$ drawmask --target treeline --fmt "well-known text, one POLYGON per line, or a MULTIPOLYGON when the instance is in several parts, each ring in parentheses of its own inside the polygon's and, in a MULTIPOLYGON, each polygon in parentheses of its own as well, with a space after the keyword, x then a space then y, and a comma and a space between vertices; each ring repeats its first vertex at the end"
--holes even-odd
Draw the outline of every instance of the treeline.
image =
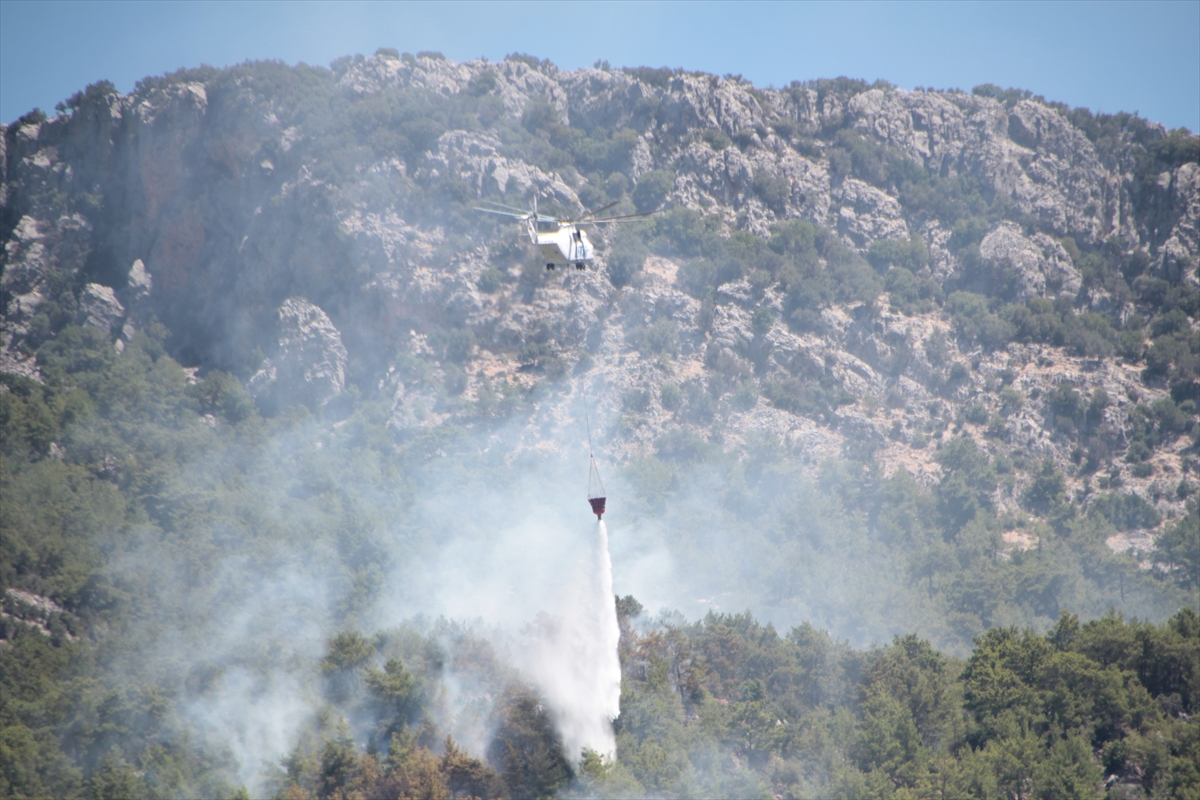
MULTIPOLYGON (((459 626, 407 626, 367 637, 353 631, 331 639, 318 666, 324 706, 304 727, 287 732, 297 743, 266 784, 265 794, 285 800, 339 800, 343 798, 694 797, 1101 798, 1188 797, 1200 790, 1200 728, 1193 719, 1200 694, 1200 617, 1186 609, 1159 626, 1111 614, 1084 624, 1066 611, 1045 635, 1015 628, 993 628, 978 639, 967 659, 948 657, 915 635, 896 636, 889 645, 858 650, 805 623, 783 635, 745 613, 687 622, 675 613, 651 619, 633 597, 616 599, 621 628, 622 693, 615 762, 590 751, 566 754, 540 696, 499 663, 480 634, 459 626), (476 701, 491 698, 490 711, 478 723, 492 732, 481 752, 469 753, 440 727, 447 679, 473 681, 476 701)), ((181 766, 204 760, 187 741, 162 743, 124 757, 119 746, 110 747, 86 777, 60 754, 43 784, 27 765, 38 756, 8 719, 4 731, 6 796, 129 798, 196 796, 249 797, 227 782, 188 785, 181 766)), ((13 681, 13 669, 49 644, 39 634, 21 634, 4 648, 6 692, 29 713, 29 687, 13 681)), ((108 719, 122 721, 111 697, 108 719)))
MULTIPOLYGON (((482 761, 439 734, 420 704, 432 697, 397 659, 381 670, 360 666, 378 730, 391 730, 389 747, 356 748, 344 733, 288 760, 288 776, 276 795, 291 800, 361 796, 432 797, 828 797, 1061 798, 1189 796, 1200 789, 1200 726, 1191 720, 1200 696, 1200 617, 1186 609, 1161 626, 1123 619, 1114 613, 1085 624, 1066 611, 1047 634, 996 627, 980 637, 966 660, 947 657, 914 635, 896 636, 890 645, 859 651, 804 623, 782 636, 749 615, 712 615, 690 625, 673 614, 652 621, 633 597, 618 598, 623 684, 615 762, 591 752, 565 755, 537 697, 527 689, 510 688, 498 704, 496 733, 482 761)), ((461 630, 453 648, 470 648, 481 660, 475 664, 455 657, 458 670, 491 669, 490 651, 461 630)), ((362 654, 377 659, 389 646, 385 634, 362 654)))
POLYGON ((980 637, 966 660, 948 658, 914 635, 897 636, 890 645, 859 652, 806 624, 781 635, 747 615, 712 615, 692 625, 668 621, 639 628, 636 600, 618 601, 623 626, 622 653, 625 677, 618 731, 618 762, 586 780, 585 795, 637 796, 814 797, 1184 797, 1200 790, 1200 727, 1191 718, 1200 692, 1200 618, 1187 609, 1162 626, 1126 621, 1113 613, 1083 625, 1066 611, 1045 636, 1012 628, 992 628, 980 637))

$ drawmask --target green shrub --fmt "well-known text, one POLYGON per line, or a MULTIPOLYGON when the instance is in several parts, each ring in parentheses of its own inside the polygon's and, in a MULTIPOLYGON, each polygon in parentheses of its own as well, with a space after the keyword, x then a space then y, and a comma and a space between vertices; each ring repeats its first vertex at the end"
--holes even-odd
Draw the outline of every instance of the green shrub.
POLYGON ((197 409, 202 413, 217 415, 233 424, 239 423, 257 413, 255 402, 236 377, 219 370, 212 370, 202 380, 188 387, 187 392, 196 402, 197 409))
POLYGON ((630 168, 632 156, 638 145, 639 138, 635 130, 628 128, 614 130, 598 127, 586 132, 575 128, 555 127, 553 133, 553 143, 570 154, 577 169, 584 173, 613 200, 620 198, 628 188, 628 180, 622 173, 630 168))
POLYGON ((751 326, 754 333, 759 336, 762 336, 769 332, 775 321, 775 314, 773 309, 768 306, 760 306, 753 312, 751 320, 751 326))
POLYGON ((706 128, 701 131, 701 138, 711 146, 715 150, 719 152, 730 147, 733 143, 729 136, 724 133, 720 128, 706 128))
POLYGON ((965 419, 974 424, 981 425, 987 422, 989 418, 989 414, 987 406, 983 402, 977 401, 969 406, 965 413, 965 419))
POLYGON ((1046 402, 1048 410, 1055 416, 1071 420, 1076 420, 1082 415, 1083 407, 1081 395, 1069 386, 1063 385, 1048 392, 1046 396, 1046 402))
POLYGON ((1152 452, 1149 446, 1143 441, 1139 439, 1131 442, 1126 451, 1126 455, 1125 460, 1129 463, 1140 463, 1151 456, 1152 452))
POLYGON ((933 309, 942 292, 936 282, 927 277, 917 277, 909 270, 903 267, 893 267, 884 276, 885 287, 889 295, 890 302, 895 309, 907 315, 927 312, 933 309))
POLYGON ((962 361, 957 361, 952 364, 947 377, 948 384, 953 387, 964 385, 969 381, 970 372, 968 367, 962 361))
POLYGON ((951 249, 956 252, 980 243, 992 225, 987 218, 972 217, 958 220, 954 223, 948 243, 951 249))
POLYGON ((835 408, 855 402, 856 398, 842 388, 831 383, 809 382, 790 377, 779 380, 766 381, 762 387, 762 394, 774 406, 797 415, 813 418, 824 417, 828 419, 835 408))
POLYGON ((505 273, 500 270, 493 268, 487 268, 480 276, 477 282, 477 287, 485 293, 490 294, 499 290, 508 277, 505 273))
POLYGON ((644 329, 641 338, 641 350, 645 353, 673 356, 677 353, 679 332, 677 323, 671 318, 663 318, 653 322, 644 329))
POLYGON ((101 80, 86 87, 84 91, 75 93, 65 101, 56 104, 56 110, 60 113, 64 113, 69 110, 73 111, 84 107, 98 104, 111 95, 119 94, 114 84, 108 80, 101 80))
POLYGON ((1052 302, 1043 298, 1031 298, 1026 305, 1007 304, 1001 309, 1000 316, 1015 328, 1015 338, 1028 343, 1038 342, 1060 346, 1065 344, 1067 332, 1060 314, 1056 311, 1052 302))
POLYGON ((651 393, 646 388, 631 390, 624 395, 622 399, 622 407, 624 410, 636 413, 643 413, 649 409, 652 398, 651 393))
POLYGON ((928 253, 925 243, 915 232, 908 241, 893 239, 878 239, 871 243, 868 253, 868 259, 874 268, 881 273, 886 273, 890 267, 901 267, 913 274, 928 264, 928 253))
POLYGON ((1001 408, 1001 413, 1008 415, 1015 413, 1021 409, 1024 403, 1025 399, 1022 393, 1010 386, 1007 386, 1002 389, 1000 394, 1001 408))
POLYGON ((794 219, 775 223, 770 230, 771 234, 768 243, 769 248, 775 252, 801 262, 814 261, 818 258, 818 241, 819 235, 817 227, 807 221, 794 219))
POLYGON ((967 341, 977 343, 990 350, 1000 349, 1013 338, 1016 328, 1010 323, 989 311, 987 299, 979 294, 962 291, 954 291, 947 299, 945 308, 951 314, 953 322, 961 337, 967 341))
POLYGON ((522 115, 521 123, 524 128, 533 134, 541 131, 547 131, 558 125, 558 115, 556 109, 548 102, 540 98, 531 100, 527 105, 522 115))
POLYGON ((1102 315, 1093 313, 1086 313, 1078 316, 1069 315, 1064 318, 1068 323, 1065 338, 1067 344, 1074 350, 1077 355, 1089 357, 1106 357, 1113 354, 1117 337, 1107 318, 1102 315))
POLYGON ((753 380, 746 380, 739 385, 738 389, 734 392, 731 403, 735 409, 743 411, 750 410, 756 406, 759 398, 759 391, 753 380))
POLYGON ((683 401, 683 392, 677 384, 672 384, 668 383, 663 385, 660 396, 660 402, 663 408, 670 411, 678 410, 681 406, 683 401))
POLYGON ((665 252, 690 257, 713 251, 719 247, 719 221, 714 217, 706 217, 691 209, 684 207, 677 207, 666 210, 653 218, 655 248, 665 252))
POLYGON ((873 185, 883 188, 888 187, 888 163, 893 157, 881 142, 857 129, 844 128, 835 133, 835 146, 828 150, 833 177, 839 181, 847 177, 853 176, 873 185))
MULTIPOLYGON (((1193 592, 1200 586, 1200 559, 1196 559, 1196 553, 1200 551, 1200 513, 1193 504, 1188 513, 1174 525, 1157 537, 1152 557, 1155 563, 1165 568, 1170 578, 1181 586, 1193 592)), ((1193 706, 1198 699, 1195 690, 1191 691, 1193 706)))
POLYGON ((790 183, 787 177, 762 170, 755 173, 752 186, 757 197, 774 212, 781 215, 785 213, 787 204, 791 194, 790 183))
POLYGON ((13 127, 18 128, 29 125, 40 125, 48 119, 46 115, 40 108, 36 107, 19 118, 13 127))
POLYGON ((682 289, 691 296, 697 298, 703 298, 710 294, 717 284, 718 269, 716 264, 707 259, 698 259, 682 264, 677 273, 677 281, 682 289))
POLYGON ((454 328, 438 331, 441 335, 435 338, 435 342, 440 345, 446 358, 455 363, 460 364, 471 359, 476 348, 476 338, 474 332, 468 328, 454 328))
POLYGON ((644 173, 638 180, 632 194, 632 198, 638 210, 644 212, 653 211, 661 206, 669 193, 674 187, 674 174, 665 170, 656 169, 644 173))
POLYGON ((495 72, 489 69, 486 69, 473 76, 468 83, 467 89, 467 93, 473 96, 478 97, 488 94, 495 90, 497 83, 497 78, 495 72))
POLYGON ((683 389, 686 401, 685 408, 685 417, 691 421, 701 424, 711 423, 717 408, 715 399, 697 379, 685 383, 683 389))
POLYGON ((504 60, 519 63, 523 63, 535 69, 539 68, 544 64, 549 64, 549 61, 543 61, 534 56, 527 54, 514 52, 506 55, 504 60))
POLYGON ((702 436, 693 431, 681 428, 676 428, 661 435, 656 443, 656 453, 661 458, 679 461, 694 462, 704 461, 714 454, 716 448, 708 443, 702 436))
POLYGON ((641 271, 650 252, 642 240, 635 235, 627 233, 619 234, 610 251, 608 258, 608 277, 614 287, 620 288, 629 284, 635 274, 641 271))
POLYGON ((1053 460, 1047 457, 1043 460, 1040 470, 1033 476, 1033 480, 1023 497, 1026 506, 1035 513, 1046 514, 1064 499, 1065 479, 1061 473, 1055 468, 1053 460))
POLYGON ((671 78, 676 74, 675 70, 666 67, 660 68, 653 68, 643 67, 624 68, 623 71, 640 81, 654 87, 661 88, 666 88, 671 78))
POLYGON ((1094 498, 1088 505, 1088 513, 1104 517, 1118 530, 1131 530, 1137 528, 1154 528, 1161 522, 1161 516, 1155 508, 1136 494, 1121 494, 1109 493, 1094 498))
POLYGON ((1186 413, 1170 398, 1160 398, 1151 404, 1150 411, 1157 424, 1161 436, 1165 440, 1178 434, 1184 434, 1191 430, 1195 423, 1194 415, 1186 413))

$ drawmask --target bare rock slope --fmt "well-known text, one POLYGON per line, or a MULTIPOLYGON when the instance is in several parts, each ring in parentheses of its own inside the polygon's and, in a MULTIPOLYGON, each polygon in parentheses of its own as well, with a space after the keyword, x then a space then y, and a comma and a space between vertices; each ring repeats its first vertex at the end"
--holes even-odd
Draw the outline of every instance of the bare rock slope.
POLYGON ((3 129, 2 370, 37 377, 36 348, 66 323, 100 326, 120 346, 156 316, 170 328, 169 349, 186 365, 239 373, 265 404, 325 406, 352 382, 390 397, 396 435, 424 426, 523 414, 522 447, 552 447, 576 422, 570 409, 585 389, 599 408, 601 435, 614 458, 653 452, 666 432, 683 428, 730 448, 754 436, 774 436, 812 466, 865 446, 888 473, 902 467, 930 485, 941 479, 937 445, 957 433, 1019 466, 996 491, 997 506, 1020 512, 1037 464, 1048 458, 1067 478, 1066 490, 1085 504, 1098 487, 1137 492, 1168 520, 1179 517, 1197 468, 1194 363, 1200 230, 1200 172, 1193 139, 1138 120, 1111 134, 1095 119, 1031 97, 899 89, 839 79, 764 90, 738 79, 668 70, 560 70, 524 56, 496 63, 381 54, 336 62, 330 70, 262 65, 186 73, 144 83, 130 96, 90 88, 53 120, 31 115, 3 129), (481 198, 525 205, 533 197, 566 213, 611 202, 668 210, 644 230, 595 232, 602 254, 587 272, 545 275, 516 230, 469 211, 481 198), (804 294, 805 280, 770 260, 787 251, 780 224, 795 221, 818 233, 812 271, 867 276, 867 289, 804 294), (1159 364, 1144 361, 1165 303, 1178 312, 1169 331, 1185 348, 1159 364), (699 229, 763 260, 720 256, 699 229), (1128 452, 1146 418, 1154 429, 1152 452, 1128 452), (1189 424, 1153 422, 1161 402, 1172 402, 1189 424), (1053 316, 1062 334, 1043 333, 1029 319, 1053 316), (560 392, 527 394, 536 383, 557 385, 560 392))

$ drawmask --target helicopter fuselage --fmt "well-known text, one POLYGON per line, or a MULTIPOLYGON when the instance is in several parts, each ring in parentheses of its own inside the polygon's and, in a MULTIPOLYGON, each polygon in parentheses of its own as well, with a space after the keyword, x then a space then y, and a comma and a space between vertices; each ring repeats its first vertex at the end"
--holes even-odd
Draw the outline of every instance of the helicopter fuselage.
POLYGON ((578 225, 554 222, 529 220, 527 224, 531 242, 537 246, 548 268, 561 264, 574 264, 578 269, 583 269, 586 263, 594 258, 594 248, 588 239, 586 232, 578 225))
POLYGON ((584 226, 642 220, 658 213, 654 211, 605 217, 597 216, 622 202, 615 201, 600 209, 572 219, 562 219, 539 214, 535 197, 528 211, 501 203, 489 201, 486 205, 476 206, 475 210, 519 219, 525 223, 530 240, 538 249, 548 269, 552 269, 561 264, 573 264, 577 269, 584 270, 587 262, 593 260, 594 248, 584 230, 584 226))

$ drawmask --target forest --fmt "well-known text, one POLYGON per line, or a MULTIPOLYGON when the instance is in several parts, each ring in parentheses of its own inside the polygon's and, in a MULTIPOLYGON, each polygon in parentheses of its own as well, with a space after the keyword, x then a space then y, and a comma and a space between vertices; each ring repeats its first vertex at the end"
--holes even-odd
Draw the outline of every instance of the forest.
MULTIPOLYGON (((903 474, 880 480, 865 462, 832 463, 815 486, 788 469, 787 455, 766 441, 734 462, 704 443, 681 439, 627 468, 646 515, 680 491, 675 477, 734 470, 720 503, 733 570, 773 552, 779 574, 752 575, 767 600, 784 592, 794 558, 816 559, 833 576, 837 559, 870 560, 874 551, 911 553, 875 597, 845 589, 844 605, 828 610, 876 631, 880 613, 926 617, 924 635, 897 635, 890 644, 855 649, 808 622, 782 635, 747 612, 687 621, 677 613, 649 614, 632 596, 619 599, 623 691, 616 762, 564 754, 534 688, 497 657, 486 637, 463 622, 416 619, 399 628, 363 632, 356 628, 391 559, 422 559, 436 546, 427 520, 405 517, 411 496, 449 480, 493 486, 506 480, 503 464, 479 463, 465 430, 433 430, 398 450, 368 401, 338 425, 299 409, 265 420, 235 378, 218 371, 191 385, 151 329, 117 354, 95 327, 65 328, 42 348, 45 385, 5 375, 2 527, 6 584, 56 601, 3 621, 3 732, 5 793, 15 797, 143 797, 236 796, 227 746, 191 712, 226 675, 240 671, 267 687, 285 670, 316 703, 291 754, 261 787, 278 797, 811 796, 1078 797, 1107 796, 1186 796, 1200 786, 1200 729, 1191 721, 1200 684, 1200 621, 1188 607, 1158 626, 1102 610, 1105 602, 1139 598, 1152 613, 1195 592, 1195 511, 1168 534, 1153 557, 1177 569, 1147 572, 1103 547, 1102 532, 1145 509, 1113 499, 1106 513, 1080 517, 1062 504, 1041 548, 997 562, 991 555, 1002 522, 977 501, 971 487, 997 479, 995 465, 968 443, 951 439, 942 449, 953 480, 928 493, 903 474), (283 552, 328 549, 342 567, 324 624, 345 631, 321 642, 309 663, 281 663, 276 646, 289 629, 241 630, 224 650, 205 640, 231 621, 253 590, 224 584, 218 564, 232 552, 252 562, 256 579, 271 581, 283 552), (475 712, 497 733, 485 752, 468 755, 438 724, 447 675, 472 679, 475 712), (328 445, 281 454, 277 441, 300 429, 328 445), (974 643, 947 655, 928 639, 974 643), (1044 636, 1015 621, 1053 618, 1044 636), (385 531, 403 544, 399 555, 381 544, 385 531), (1097 617, 1082 626, 1072 607, 1097 617)), ((1052 471, 1045 479, 1048 504, 1060 504, 1052 471)), ((8 593, 6 612, 29 594, 8 593)), ((318 563, 299 563, 316 580, 318 563)))
MULTIPOLYGON (((558 68, 521 54, 472 71, 457 93, 416 85, 354 93, 338 82, 366 67, 442 70, 444 56, 383 50, 320 68, 264 62, 145 78, 127 99, 101 81, 62 102, 54 119, 36 110, 6 129, 5 280, 32 218, 43 219, 37 305, 3 346, 29 368, 0 372, 0 796, 18 798, 506 798, 673 797, 1152 798, 1200 796, 1200 459, 1200 287, 1116 234, 1100 240, 1054 228, 973 173, 930 170, 845 117, 807 127, 789 116, 738 129, 683 122, 663 93, 685 80, 767 101, 836 106, 895 86, 840 78, 791 84, 774 100, 739 78, 645 68, 614 71, 639 82, 624 123, 566 123, 557 105, 532 95, 514 115, 501 94, 508 74, 550 80, 558 68), (211 115, 303 132, 236 158, 249 133, 212 124, 186 152, 198 211, 183 226, 208 230, 204 268, 180 277, 131 244, 151 202, 82 157, 73 162, 79 184, 39 183, 17 168, 21 143, 105 117, 118 101, 160 106, 200 85, 211 115), (552 702, 517 656, 530 637, 559 624, 538 585, 554 583, 583 540, 582 443, 596 444, 608 486, 622 682, 615 755, 565 751, 552 702), (456 171, 472 154, 444 144, 477 133, 503 158, 576 187, 581 205, 662 213, 597 238, 604 264, 592 326, 568 349, 569 324, 549 314, 544 264, 501 223, 471 211, 481 197, 525 206, 516 182, 483 190, 456 171), (679 201, 699 180, 676 151, 730 159, 762 155, 769 145, 827 170, 827 193, 860 184, 897 202, 907 233, 856 244, 832 216, 819 220, 785 173, 758 167, 742 175, 740 216, 679 201), (301 293, 326 308, 344 342, 344 383, 324 401, 255 383, 277 352, 273 308, 301 293), (853 390, 832 347, 822 361, 781 354, 779 337, 835 342, 838 313, 870 332, 889 314, 932 331, 855 363, 881 377, 880 399, 853 390), (485 308, 526 314, 521 332, 456 311, 448 300, 361 301, 359 287, 469 262, 459 293, 485 308), (985 239, 1002 225, 1051 244, 1080 272, 1077 294, 1025 291, 1018 263, 986 255, 985 239), (1134 376, 1124 396, 1064 381, 1029 388, 1020 371, 1054 359, 1134 376), (345 208, 402 216, 401 257, 353 238, 345 208), (742 424, 764 410, 804 421, 842 443, 835 456, 817 456, 771 427, 742 424), (128 318, 96 321, 84 304, 94 287, 113 288, 130 308, 128 318), (732 285, 747 298, 745 339, 735 348, 709 346, 733 314, 732 285), (677 264, 675 307, 651 296, 650 259, 677 264), (881 461, 896 442, 930 458, 935 480, 881 461), (155 276, 150 300, 135 308, 127 262, 145 257, 155 276), (859 421, 883 409, 911 415, 881 432, 859 421), (1108 541, 1150 531, 1153 544, 1114 551, 1108 541), (584 435, 580 397, 588 380, 598 396, 584 435), (1034 409, 1045 427, 1037 443, 1017 422, 1034 409), (989 373, 986 360, 1037 351, 989 373), (939 276, 932 268, 947 253, 956 269, 939 276)), ((1156 208, 1163 179, 1200 163, 1200 138, 1125 114, 1098 114, 988 84, 954 100, 1052 112, 1129 180, 1138 214, 1156 208)), ((0 295, 8 324, 24 301, 10 280, 0 295)), ((156 235, 180 252, 192 245, 166 223, 156 235)), ((63 135, 56 146, 64 159, 88 137, 63 135)))

